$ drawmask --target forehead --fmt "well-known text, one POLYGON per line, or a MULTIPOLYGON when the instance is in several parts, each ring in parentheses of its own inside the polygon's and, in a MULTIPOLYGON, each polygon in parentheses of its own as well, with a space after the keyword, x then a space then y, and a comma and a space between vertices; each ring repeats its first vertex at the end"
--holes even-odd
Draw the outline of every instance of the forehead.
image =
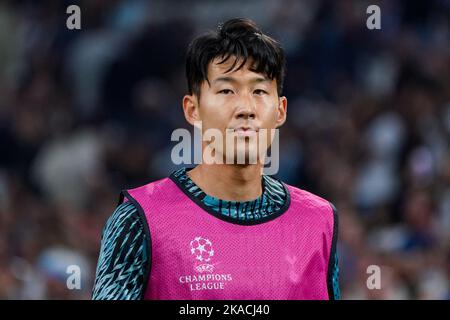
POLYGON ((265 78, 268 82, 272 82, 265 74, 255 72, 250 70, 252 68, 254 61, 250 57, 238 71, 237 68, 242 64, 242 60, 236 61, 236 58, 232 56, 222 63, 218 63, 223 60, 219 57, 215 58, 209 63, 208 68, 208 80, 213 81, 217 78, 225 75, 235 77, 239 79, 243 80, 248 77, 253 77, 257 76, 261 78, 265 78), (233 69, 229 71, 232 67, 235 62, 236 63, 233 69))

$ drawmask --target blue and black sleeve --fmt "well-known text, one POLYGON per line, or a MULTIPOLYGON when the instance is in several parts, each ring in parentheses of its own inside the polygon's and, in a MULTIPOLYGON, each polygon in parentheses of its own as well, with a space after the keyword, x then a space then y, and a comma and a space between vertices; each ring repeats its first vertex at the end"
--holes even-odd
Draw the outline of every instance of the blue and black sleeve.
POLYGON ((333 210, 333 216, 334 220, 333 227, 333 234, 331 247, 329 261, 327 277, 327 285, 329 297, 330 300, 340 300, 339 273, 339 261, 337 249, 338 229, 338 219, 337 210, 335 206, 330 203, 333 210))
POLYGON ((130 202, 124 202, 118 206, 107 222, 103 230, 102 236, 100 253, 97 266, 94 286, 92 296, 92 300, 138 300, 143 298, 146 285, 149 265, 149 259, 151 259, 151 250, 147 233, 145 231, 145 222, 134 204, 130 202))

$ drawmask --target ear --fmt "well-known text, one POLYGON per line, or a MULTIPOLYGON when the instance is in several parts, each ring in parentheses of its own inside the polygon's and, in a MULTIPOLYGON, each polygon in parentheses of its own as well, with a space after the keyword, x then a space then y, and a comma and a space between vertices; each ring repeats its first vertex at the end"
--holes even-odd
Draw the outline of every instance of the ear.
POLYGON ((276 128, 280 127, 285 123, 287 114, 287 98, 284 96, 278 98, 278 116, 276 122, 276 128))
POLYGON ((189 123, 193 126, 195 121, 200 121, 200 118, 198 110, 198 106, 199 106, 197 97, 194 95, 185 95, 182 102, 184 114, 187 121, 189 123))

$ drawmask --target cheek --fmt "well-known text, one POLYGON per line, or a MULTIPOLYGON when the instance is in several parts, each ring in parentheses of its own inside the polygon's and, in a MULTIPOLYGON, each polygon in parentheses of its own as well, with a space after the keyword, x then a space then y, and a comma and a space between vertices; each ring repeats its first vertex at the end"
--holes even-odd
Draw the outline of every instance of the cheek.
POLYGON ((232 103, 231 99, 226 99, 219 96, 214 95, 208 96, 201 102, 199 109, 200 115, 204 121, 218 123, 224 122, 229 120, 233 113, 233 108, 231 107, 232 103))
POLYGON ((278 116, 278 104, 271 99, 267 99, 267 101, 264 101, 259 109, 260 110, 259 115, 261 120, 267 127, 274 126, 275 126, 278 116))
POLYGON ((223 131, 227 128, 230 121, 230 117, 232 117, 232 114, 222 107, 218 107, 215 105, 208 104, 210 105, 203 105, 199 108, 200 116, 202 122, 202 126, 203 130, 212 128, 217 129, 223 131))

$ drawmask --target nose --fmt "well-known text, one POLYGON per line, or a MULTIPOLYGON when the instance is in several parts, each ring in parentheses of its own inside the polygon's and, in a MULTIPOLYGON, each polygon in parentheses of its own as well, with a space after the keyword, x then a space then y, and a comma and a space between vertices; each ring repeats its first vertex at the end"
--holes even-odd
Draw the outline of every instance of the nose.
POLYGON ((240 96, 238 103, 235 114, 237 119, 255 119, 256 115, 256 106, 251 94, 245 93, 240 96))

